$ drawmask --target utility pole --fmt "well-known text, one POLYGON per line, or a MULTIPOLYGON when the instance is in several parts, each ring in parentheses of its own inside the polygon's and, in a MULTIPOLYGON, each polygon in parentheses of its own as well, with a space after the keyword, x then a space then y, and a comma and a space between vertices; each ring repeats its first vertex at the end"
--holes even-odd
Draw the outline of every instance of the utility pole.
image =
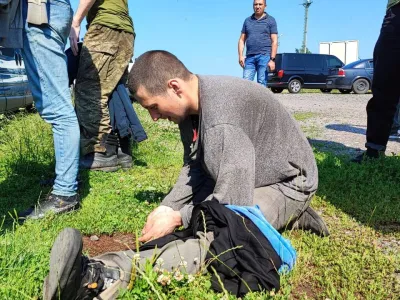
POLYGON ((302 51, 304 53, 308 52, 307 51, 307 40, 308 22, 308 16, 309 8, 313 2, 311 1, 313 0, 304 0, 304 3, 302 3, 305 9, 304 26, 303 38, 302 51))

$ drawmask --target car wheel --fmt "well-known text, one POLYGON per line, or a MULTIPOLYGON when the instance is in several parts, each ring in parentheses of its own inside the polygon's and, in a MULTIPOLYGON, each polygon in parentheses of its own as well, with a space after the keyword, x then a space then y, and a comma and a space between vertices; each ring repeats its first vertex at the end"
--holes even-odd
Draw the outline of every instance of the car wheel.
POLYGON ((323 93, 329 93, 333 90, 331 89, 321 89, 319 90, 323 93))
POLYGON ((350 94, 351 93, 351 89, 339 89, 339 92, 343 94, 350 94))
POLYGON ((370 84, 369 84, 368 80, 364 79, 357 79, 353 84, 353 85, 352 89, 354 93, 359 94, 364 94, 368 92, 370 88, 370 84))
POLYGON ((294 79, 290 81, 288 85, 288 89, 290 93, 294 93, 296 94, 300 92, 302 87, 302 86, 301 82, 297 79, 294 79))
POLYGON ((284 88, 271 88, 271 91, 274 93, 282 93, 283 89, 284 88))

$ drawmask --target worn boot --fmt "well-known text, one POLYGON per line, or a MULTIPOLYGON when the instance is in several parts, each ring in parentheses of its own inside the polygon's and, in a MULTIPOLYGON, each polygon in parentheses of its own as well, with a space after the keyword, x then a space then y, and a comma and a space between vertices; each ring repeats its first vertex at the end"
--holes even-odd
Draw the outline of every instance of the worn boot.
POLYGON ((367 150, 350 161, 356 163, 362 163, 371 160, 378 159, 385 156, 385 152, 383 151, 379 151, 371 148, 367 148, 367 150))
POLYGON ((133 164, 132 153, 132 140, 129 134, 128 136, 121 138, 119 135, 119 143, 117 153, 118 163, 122 168, 123 169, 129 169, 131 168, 133 164))
POLYGON ((80 168, 85 169, 97 171, 111 172, 118 171, 119 167, 117 156, 118 138, 116 134, 110 133, 107 137, 105 144, 106 152, 97 152, 89 153, 82 157, 80 161, 80 168))
POLYGON ((300 229, 308 231, 308 230, 317 235, 324 237, 326 237, 330 235, 329 231, 325 223, 319 215, 310 207, 308 207, 300 216, 293 225, 293 229, 300 229))
MULTIPOLYGON (((116 268, 111 268, 107 267, 100 261, 90 259, 82 255, 82 247, 83 249, 82 236, 78 230, 71 228, 65 228, 58 236, 55 241, 51 250, 49 275, 45 279, 43 287, 43 300, 74 300, 79 299, 83 300, 94 299, 109 289, 108 294, 112 291, 112 286, 120 280, 120 270, 116 268)), ((112 297, 101 297, 98 299, 115 299, 112 297)))
POLYGON ((55 214, 60 214, 68 212, 75 210, 79 208, 79 201, 80 199, 78 194, 71 196, 66 196, 56 195, 51 193, 46 197, 45 201, 39 203, 39 204, 32 206, 24 212, 18 214, 19 220, 34 219, 40 219, 45 217, 46 213, 51 211, 55 214))

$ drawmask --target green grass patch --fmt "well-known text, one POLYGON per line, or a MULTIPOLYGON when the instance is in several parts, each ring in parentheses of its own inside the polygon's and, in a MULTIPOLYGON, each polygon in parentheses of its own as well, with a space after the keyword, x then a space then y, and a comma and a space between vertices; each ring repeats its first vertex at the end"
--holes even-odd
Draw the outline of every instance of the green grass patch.
POLYGON ((293 114, 293 117, 298 121, 305 121, 312 118, 316 117, 318 114, 311 112, 297 112, 293 114))
MULTIPOLYGON (((111 173, 84 172, 80 175, 83 182, 80 192, 82 199, 82 208, 77 212, 58 216, 50 215, 40 221, 28 221, 22 226, 13 222, 12 214, 33 204, 49 192, 49 188, 39 186, 39 181, 53 176, 54 162, 51 129, 35 114, 18 114, 11 120, 2 120, 0 124, 0 214, 2 222, 0 237, 0 299, 32 299, 41 298, 43 278, 47 275, 49 255, 52 243, 60 230, 65 227, 74 227, 86 234, 95 234, 140 231, 148 214, 168 192, 175 182, 182 164, 182 149, 177 126, 164 121, 154 123, 142 108, 135 106, 150 139, 135 146, 135 167, 130 170, 111 173)), ((399 299, 400 291, 398 275, 400 263, 400 184, 400 160, 397 156, 363 165, 350 164, 347 157, 337 156, 331 153, 315 150, 320 176, 319 189, 312 206, 323 214, 332 235, 323 239, 302 231, 285 232, 285 236, 290 238, 298 253, 298 264, 291 274, 282 277, 280 292, 276 294, 264 293, 249 294, 246 299, 392 299, 399 299)), ((164 287, 157 282, 157 277, 150 269, 145 274, 149 280, 139 276, 132 288, 121 295, 121 299, 234 299, 223 294, 211 292, 209 275, 197 275, 194 281, 164 287)), ((300 116, 304 119, 313 118, 313 113, 300 116)))

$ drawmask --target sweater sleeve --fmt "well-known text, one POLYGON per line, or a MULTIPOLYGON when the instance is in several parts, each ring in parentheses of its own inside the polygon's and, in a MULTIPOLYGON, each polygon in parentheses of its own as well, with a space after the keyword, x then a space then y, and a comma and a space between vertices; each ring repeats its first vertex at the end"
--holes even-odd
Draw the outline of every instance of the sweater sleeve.
POLYGON ((212 193, 214 185, 213 180, 202 170, 200 162, 185 165, 181 170, 180 174, 176 183, 170 192, 163 200, 161 204, 170 207, 175 210, 180 210, 183 224, 186 228, 189 225, 193 207, 193 203, 197 203, 202 201, 212 193))
POLYGON ((212 194, 208 196, 206 200, 216 199, 221 203, 239 205, 252 205, 255 185, 255 149, 249 137, 240 128, 226 124, 222 124, 206 130, 203 143, 204 155, 204 164, 209 174, 216 182, 214 190, 212 194))

